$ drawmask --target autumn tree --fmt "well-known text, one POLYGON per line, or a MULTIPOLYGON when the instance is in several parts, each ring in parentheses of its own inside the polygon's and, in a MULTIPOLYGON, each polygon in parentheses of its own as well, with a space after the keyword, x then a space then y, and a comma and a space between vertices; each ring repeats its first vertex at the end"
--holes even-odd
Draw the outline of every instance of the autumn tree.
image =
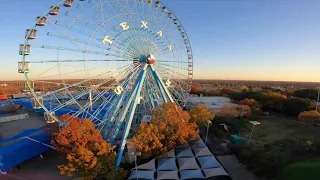
POLYGON ((245 117, 251 116, 251 108, 247 105, 240 105, 236 107, 237 113, 238 113, 238 117, 242 118, 245 117))
POLYGON ((214 117, 214 116, 205 105, 201 104, 199 104, 195 106, 189 111, 190 117, 191 117, 190 122, 194 122, 199 125, 202 125, 207 124, 208 120, 212 120, 214 117))
POLYGON ((79 172, 86 179, 93 179, 97 177, 97 176, 106 178, 107 179, 120 179, 124 178, 123 168, 115 172, 116 166, 116 154, 113 147, 105 141, 103 139, 99 131, 95 129, 94 125, 90 119, 81 119, 68 115, 64 115, 60 117, 61 121, 70 120, 67 126, 63 128, 57 133, 53 134, 52 144, 56 150, 65 156, 67 163, 58 166, 62 175, 66 175, 71 176, 75 172, 79 172))
POLYGON ((288 98, 287 97, 287 96, 280 93, 281 92, 276 92, 268 91, 263 93, 262 92, 260 99, 262 100, 258 101, 263 105, 264 108, 272 108, 274 107, 276 102, 282 101, 288 98))
POLYGON ((243 105, 247 105, 249 106, 251 110, 255 111, 259 111, 260 110, 260 106, 259 102, 258 102, 254 99, 249 99, 247 98, 238 102, 240 103, 238 104, 243 105))
POLYGON ((240 87, 240 89, 242 92, 246 92, 250 90, 249 89, 247 86, 244 85, 240 87))
POLYGON ((224 96, 228 96, 234 92, 231 88, 224 88, 220 90, 220 95, 224 96))
POLYGON ((176 147, 177 146, 185 143, 194 137, 198 136, 198 128, 196 123, 190 123, 190 115, 179 106, 174 103, 166 103, 153 110, 152 115, 152 120, 148 123, 142 123, 136 128, 134 137, 129 141, 136 145, 136 149, 141 152, 144 157, 148 157, 160 155, 176 147))
POLYGON ((312 123, 318 122, 319 124, 320 122, 320 112, 313 110, 309 111, 305 111, 300 113, 298 117, 298 120, 305 121, 312 123))
POLYGON ((218 116, 226 118, 234 117, 238 117, 238 112, 236 107, 234 106, 223 106, 225 107, 221 108, 218 114, 218 116))
POLYGON ((6 95, 7 94, 5 90, 4 89, 0 89, 0 95, 6 95))
POLYGON ((200 95, 201 91, 200 84, 198 83, 193 83, 191 87, 190 94, 195 94, 200 95))

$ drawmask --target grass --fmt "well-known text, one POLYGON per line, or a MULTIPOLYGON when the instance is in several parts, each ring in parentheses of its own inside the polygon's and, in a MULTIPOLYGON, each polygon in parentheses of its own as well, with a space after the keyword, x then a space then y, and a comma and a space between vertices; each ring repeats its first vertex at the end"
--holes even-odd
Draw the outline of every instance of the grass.
POLYGON ((298 162, 287 166, 283 169, 280 176, 281 178, 281 180, 319 180, 320 174, 319 176, 320 168, 320 158, 316 158, 314 159, 302 162, 298 162))
MULTIPOLYGON (((261 124, 255 127, 252 137, 250 146, 232 146, 233 150, 243 164, 258 176, 265 177, 269 179, 273 179, 279 177, 284 177, 280 180, 320 180, 319 176, 320 168, 320 158, 308 161, 305 160, 307 159, 316 157, 319 152, 314 149, 319 149, 320 139, 320 128, 310 127, 303 123, 283 117, 271 116, 255 116, 248 119, 226 119, 223 121, 227 122, 235 128, 242 127, 237 131, 231 132, 233 134, 237 134, 244 139, 248 139, 252 130, 252 126, 249 122, 250 120, 259 121, 261 124)), ((226 137, 231 134, 229 132, 226 137)))
MULTIPOLYGON (((255 127, 252 137, 252 141, 255 146, 258 147, 264 146, 265 144, 269 144, 275 141, 282 140, 286 139, 295 141, 299 141, 299 142, 307 140, 318 141, 320 144, 320 132, 319 128, 312 127, 308 127, 307 125, 300 122, 282 117, 270 116, 262 116, 258 117, 254 117, 254 120, 258 121, 262 124, 255 127)), ((249 138, 252 126, 248 123, 249 125, 242 129, 239 133, 240 136, 244 138, 249 138)))

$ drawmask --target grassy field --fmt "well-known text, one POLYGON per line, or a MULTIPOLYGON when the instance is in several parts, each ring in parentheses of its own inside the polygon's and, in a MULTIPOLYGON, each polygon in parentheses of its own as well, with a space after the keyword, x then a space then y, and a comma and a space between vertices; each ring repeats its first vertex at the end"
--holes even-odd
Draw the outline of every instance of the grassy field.
POLYGON ((296 163, 286 166, 282 171, 280 176, 282 180, 319 180, 320 178, 319 171, 320 173, 320 158, 316 158, 310 160, 296 163))
MULTIPOLYGON (((307 141, 305 140, 318 141, 320 144, 320 128, 309 127, 305 124, 298 121, 293 120, 282 117, 270 116, 261 116, 257 117, 254 117, 250 120, 255 120, 260 122, 262 124, 255 127, 252 137, 252 143, 256 146, 262 146, 266 144, 269 144, 275 141, 280 140, 289 139, 295 141, 307 141)), ((242 129, 239 133, 240 136, 246 139, 249 138, 252 126, 252 125, 248 123, 245 128, 242 129)))
POLYGON ((232 150, 237 156, 240 161, 249 169, 259 177, 264 177, 268 179, 287 180, 320 180, 320 156, 319 148, 320 142, 320 128, 312 127, 304 123, 283 117, 271 116, 258 116, 247 119, 239 119, 235 118, 227 119, 222 118, 218 119, 214 123, 212 130, 216 132, 220 137, 227 138, 232 134, 237 134, 242 138, 247 140, 249 137, 253 126, 248 122, 252 120, 258 121, 262 124, 255 126, 250 146, 231 146, 232 150), (219 126, 220 122, 229 125, 230 131, 229 133, 223 132, 221 126, 219 126), (312 161, 307 159, 313 159, 312 161))

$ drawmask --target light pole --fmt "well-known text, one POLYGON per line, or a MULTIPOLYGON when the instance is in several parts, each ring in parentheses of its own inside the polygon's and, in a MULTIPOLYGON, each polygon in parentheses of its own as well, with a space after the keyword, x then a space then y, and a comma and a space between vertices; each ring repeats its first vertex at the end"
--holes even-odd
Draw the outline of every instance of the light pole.
POLYGON ((320 87, 317 87, 318 91, 317 101, 316 106, 316 111, 318 111, 319 102, 320 92, 320 87))
POLYGON ((205 144, 207 144, 207 140, 209 129, 209 127, 212 122, 209 120, 207 121, 208 125, 207 123, 207 128, 205 140, 205 144))
MULTIPOLYGON (((141 156, 141 152, 132 152, 131 155, 134 155, 135 159, 135 166, 136 176, 137 174, 137 156, 141 156)), ((137 175, 137 180, 138 180, 138 176, 137 175)))
POLYGON ((257 121, 251 121, 248 123, 251 123, 253 125, 251 133, 249 138, 247 142, 247 144, 249 144, 251 140, 254 129, 254 128, 256 125, 260 125, 261 123, 257 121))

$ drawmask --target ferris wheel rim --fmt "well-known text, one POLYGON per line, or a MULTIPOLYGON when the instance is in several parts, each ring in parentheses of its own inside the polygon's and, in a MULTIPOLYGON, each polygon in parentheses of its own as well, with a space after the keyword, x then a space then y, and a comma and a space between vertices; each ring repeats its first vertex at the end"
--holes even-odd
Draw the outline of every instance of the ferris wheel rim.
MULTIPOLYGON (((29 78, 28 74, 29 73, 25 72, 24 73, 26 80, 26 82, 31 92, 35 99, 39 102, 38 96, 32 87, 30 83, 31 82, 32 82, 29 78)), ((191 44, 188 36, 186 32, 186 40, 187 39, 188 40, 190 49, 191 51, 191 56, 193 56, 192 52, 191 44)), ((27 34, 27 35, 25 39, 24 46, 29 42, 28 36, 30 35, 31 31, 27 34)), ((30 29, 36 29, 37 25, 36 25, 39 20, 39 18, 35 23, 30 29)), ((185 31, 183 26, 179 19, 175 16, 178 21, 179 21, 179 24, 182 28, 184 33, 185 31)), ((188 83, 189 85, 191 81, 192 83, 193 73, 191 79, 189 75, 188 76, 188 83)), ((46 17, 48 16, 51 9, 49 9, 49 11, 44 15, 40 17, 46 17)), ((62 7, 63 5, 64 0, 56 6, 62 7)), ((25 58, 25 55, 23 55, 22 58, 22 62, 27 62, 25 58)), ((47 113, 48 111, 44 105, 40 103, 40 104, 44 110, 46 110, 47 113)), ((192 62, 191 60, 192 65, 189 69, 193 69, 193 57, 192 58, 192 62)), ((161 4, 162 4, 169 9, 169 11, 173 13, 170 9, 161 2, 161 4)), ((190 61, 185 62, 188 63, 190 63, 190 61)), ((59 121, 56 117, 55 119, 58 121, 59 121)), ((186 90, 189 91, 191 90, 186 90)), ((122 33, 121 31, 120 33, 122 33)), ((194 70, 190 70, 192 71, 194 70)))

